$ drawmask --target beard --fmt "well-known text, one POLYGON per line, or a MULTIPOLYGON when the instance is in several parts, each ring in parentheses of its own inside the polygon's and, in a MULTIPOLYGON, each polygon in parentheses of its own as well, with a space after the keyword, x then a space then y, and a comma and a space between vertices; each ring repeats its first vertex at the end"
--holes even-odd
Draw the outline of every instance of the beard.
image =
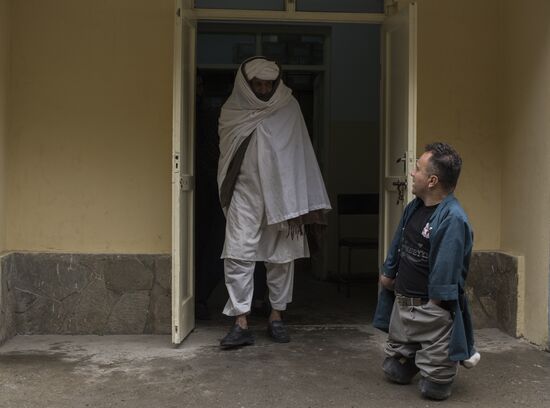
POLYGON ((266 102, 269 101, 269 100, 273 94, 273 92, 270 92, 266 94, 262 94, 254 92, 255 96, 262 101, 266 102))
POLYGON ((262 101, 265 102, 269 101, 271 98, 275 93, 278 87, 280 80, 278 79, 274 81, 272 86, 271 91, 264 94, 260 94, 260 93, 254 91, 251 81, 248 82, 250 87, 250 88, 257 98, 262 101))

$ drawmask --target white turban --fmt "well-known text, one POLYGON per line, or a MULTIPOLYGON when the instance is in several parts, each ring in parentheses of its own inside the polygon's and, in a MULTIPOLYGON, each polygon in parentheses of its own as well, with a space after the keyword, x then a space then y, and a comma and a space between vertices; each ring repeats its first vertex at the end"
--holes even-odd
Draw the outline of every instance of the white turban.
POLYGON ((266 60, 267 59, 259 58, 246 63, 245 66, 245 71, 248 81, 255 77, 261 80, 266 80, 273 81, 277 79, 279 75, 279 68, 275 62, 266 60))

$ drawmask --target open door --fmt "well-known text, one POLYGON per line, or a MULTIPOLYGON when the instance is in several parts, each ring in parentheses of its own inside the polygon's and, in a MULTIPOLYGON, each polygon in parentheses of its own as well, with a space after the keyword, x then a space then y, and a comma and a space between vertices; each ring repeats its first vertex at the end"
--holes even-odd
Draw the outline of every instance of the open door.
POLYGON ((195 105, 195 69, 196 23, 188 17, 186 10, 191 9, 190 1, 176 0, 175 19, 173 97, 173 161, 172 184, 172 343, 179 344, 193 329, 195 324, 194 317, 194 250, 193 246, 194 218, 194 196, 193 192, 194 154, 195 105))
POLYGON ((410 173, 415 165, 416 135, 416 30, 417 12, 415 3, 410 3, 394 15, 387 17, 382 28, 382 90, 381 175, 381 195, 380 252, 380 264, 383 262, 405 206, 413 198, 410 186, 410 173))

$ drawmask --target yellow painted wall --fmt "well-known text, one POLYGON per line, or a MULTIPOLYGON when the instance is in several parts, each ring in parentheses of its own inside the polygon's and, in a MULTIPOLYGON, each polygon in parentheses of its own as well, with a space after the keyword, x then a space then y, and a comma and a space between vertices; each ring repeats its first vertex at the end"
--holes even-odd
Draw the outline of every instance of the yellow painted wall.
POLYGON ((6 249, 6 184, 7 180, 6 151, 6 143, 8 132, 8 116, 9 70, 10 31, 9 8, 9 4, 8 0, 0 0, 0 254, 6 249))
MULTIPOLYGON (((0 249, 77 252, 170 252, 170 158, 171 152, 172 0, 117 0, 94 2, 79 0, 0 0, 0 163, 7 164, 7 171, 0 171, 0 249), (6 32, 10 33, 11 54, 7 54, 6 32), (8 2, 11 6, 11 20, 5 18, 8 2), (9 135, 6 117, 9 96, 9 135), (2 210, 8 196, 6 216, 2 210), (7 238, 2 234, 6 223, 7 238)), ((418 147, 434 140, 446 140, 457 147, 465 162, 457 193, 474 224, 476 249, 502 249, 525 254, 525 337, 540 344, 548 338, 548 276, 550 244, 550 134, 550 92, 549 3, 544 0, 529 0, 529 4, 508 0, 419 0, 418 77, 418 147)))
POLYGON ((525 292, 520 298, 525 300, 519 326, 528 340, 538 344, 548 344, 548 308, 550 244, 550 114, 550 3, 544 0, 532 0, 525 2, 488 0, 484 1, 418 0, 418 150, 422 151, 424 144, 437 139, 447 140, 459 150, 464 160, 463 172, 457 193, 475 228, 475 249, 499 249, 523 255, 525 260, 525 292))
POLYGON ((10 175, 7 230, 7 248, 13 250, 43 250, 77 252, 169 252, 171 245, 171 141, 173 0, 120 0, 98 1, 70 0, 26 0, 12 2, 12 122, 8 146, 10 175))
POLYGON ((543 0, 516 1, 506 0, 500 3, 501 24, 499 32, 501 39, 501 71, 499 102, 499 137, 502 143, 503 180, 502 199, 502 249, 525 254, 525 309, 524 336, 537 344, 548 343, 548 305, 550 250, 550 25, 550 2, 543 0))
POLYGON ((440 140, 452 144, 460 153, 463 159, 463 169, 456 193, 469 216, 475 232, 475 250, 496 249, 500 247, 501 221, 501 167, 500 151, 502 143, 497 132, 497 94, 498 88, 496 72, 498 68, 497 34, 498 20, 496 13, 497 0, 419 0, 418 5, 418 149, 419 155, 427 143, 440 140))
MULTIPOLYGON (((10 165, 13 182, 10 189, 8 244, 10 249, 100 252, 164 252, 170 249, 170 168, 172 1, 123 0, 101 2, 35 0, 14 3, 13 20, 13 134, 9 142, 10 157, 18 157, 10 165)), ((500 174, 497 155, 492 154, 499 146, 495 129, 495 48, 496 22, 492 6, 496 0, 481 3, 469 0, 476 11, 450 0, 425 0, 419 4, 419 146, 436 139, 446 139, 458 148, 465 160, 464 171, 458 194, 471 217, 476 231, 476 249, 498 248, 500 240, 500 174)))

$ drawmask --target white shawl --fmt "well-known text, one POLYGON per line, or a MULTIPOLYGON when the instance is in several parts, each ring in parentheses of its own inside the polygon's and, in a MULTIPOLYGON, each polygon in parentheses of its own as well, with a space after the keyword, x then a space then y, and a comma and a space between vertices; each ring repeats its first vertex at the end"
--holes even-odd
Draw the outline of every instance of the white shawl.
POLYGON ((268 101, 263 101, 256 97, 239 67, 232 94, 222 108, 219 121, 220 155, 218 170, 218 185, 220 189, 227 173, 229 165, 241 143, 255 131, 258 142, 258 150, 259 170, 267 220, 269 225, 288 220, 315 210, 331 208, 322 177, 299 106, 288 87, 281 81, 273 95, 268 101))

